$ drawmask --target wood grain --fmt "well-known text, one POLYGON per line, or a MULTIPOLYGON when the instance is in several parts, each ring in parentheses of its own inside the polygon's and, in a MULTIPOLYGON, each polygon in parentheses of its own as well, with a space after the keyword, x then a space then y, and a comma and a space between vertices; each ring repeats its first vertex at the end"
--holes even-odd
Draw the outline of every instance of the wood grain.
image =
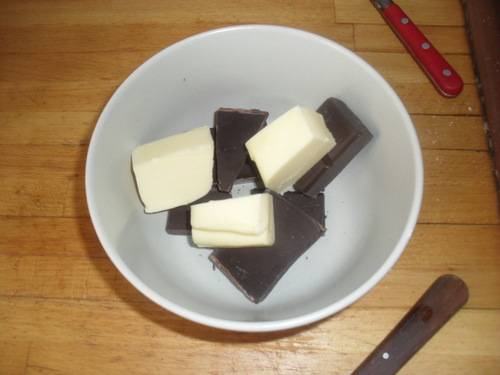
POLYGON ((489 149, 483 117, 479 116, 441 116, 413 115, 412 120, 416 129, 421 147, 425 149, 469 150, 486 151, 490 150, 489 149))
POLYGON ((61 145, 66 146, 85 145, 89 144, 93 129, 96 123, 100 113, 96 112, 0 112, 0 145, 61 145))
MULTIPOLYGON (((398 4, 412 20, 418 26, 425 25, 448 26, 464 26, 464 17, 460 2, 456 0, 442 0, 438 1, 426 0, 398 0, 398 4)), ((364 0, 335 0, 336 22, 341 23, 367 24, 374 23, 382 24, 384 23, 374 5, 368 6, 364 0)))
POLYGON ((459 115, 464 116, 477 115, 481 115, 481 103, 478 96, 477 86, 473 85, 465 85, 461 94, 456 98, 452 100, 448 100, 439 95, 430 83, 422 81, 413 83, 391 81, 391 85, 402 100, 410 114, 445 115, 459 115))
MULTIPOLYGON (((107 257, 99 241, 89 218, 77 218, 37 216, 0 216, 0 228, 2 235, 0 241, 1 255, 12 256, 53 256, 62 258, 67 257, 107 257)), ((67 262, 71 262, 74 258, 70 258, 67 262)))
POLYGON ((2 365, 1 370, 7 374, 14 375, 18 375, 25 374, 27 361, 30 348, 30 343, 26 341, 8 340, 0 343, 0 362, 2 365))
MULTIPOLYGON (((149 302, 137 303, 15 298, 3 297, 0 301, 0 319, 5 326, 3 336, 10 341, 24 340, 32 342, 27 367, 27 374, 43 371, 55 373, 116 373, 123 372, 141 374, 166 371, 177 374, 186 373, 206 373, 206 369, 213 367, 216 372, 229 373, 276 373, 277 369, 285 374, 304 373, 319 374, 330 373, 347 374, 375 347, 407 311, 399 309, 350 309, 336 315, 335 319, 328 319, 313 326, 279 333, 247 334, 194 326, 149 302), (35 313, 44 324, 38 325, 29 318, 35 313), (301 345, 308 342, 307 348, 301 345), (347 332, 344 327, 351 327, 347 332)), ((497 361, 498 344, 487 345, 494 342, 500 325, 499 312, 492 310, 463 310, 408 363, 408 372, 404 369, 402 373, 415 373, 423 368, 441 367, 440 362, 447 361, 447 373, 459 369, 458 365, 470 364, 469 356, 481 359, 473 363, 491 374, 497 361), (459 363, 450 364, 460 357, 459 363), (461 336, 464 340, 452 340, 461 336)))
POLYGON ((350 374, 390 331, 437 276, 452 272, 467 282, 471 293, 467 305, 403 367, 399 374, 497 374, 500 365, 500 221, 498 213, 498 191, 493 174, 492 161, 460 0, 402 0, 396 1, 459 72, 465 81, 464 91, 455 99, 444 99, 434 89, 368 0, 266 0, 258 1, 230 0, 114 1, 106 0, 20 1, 0 0, 0 374, 350 374), (224 331, 198 325, 172 314, 147 299, 123 277, 105 253, 92 226, 85 198, 85 163, 91 136, 99 115, 114 91, 138 66, 159 51, 187 37, 210 29, 241 24, 269 24, 289 26, 316 33, 335 41, 358 54, 380 72, 397 93, 410 114, 422 146, 425 180, 423 202, 417 226, 403 255, 378 285, 349 307, 321 322, 289 331, 259 334, 224 331))
POLYGON ((82 2, 77 0, 66 1, 60 4, 32 0, 16 2, 3 1, 0 19, 0 24, 10 26, 53 25, 99 25, 156 24, 191 24, 185 28, 192 27, 193 23, 208 22, 222 22, 253 23, 257 20, 263 23, 274 21, 279 13, 281 20, 301 21, 313 24, 321 21, 335 23, 329 17, 333 15, 334 7, 330 0, 301 1, 295 0, 276 0, 263 5, 243 0, 229 0, 212 3, 201 0, 171 0, 167 2, 159 0, 151 0, 147 6, 141 5, 134 1, 123 1, 118 5, 114 5, 112 1, 101 2, 97 1, 82 2))
MULTIPOLYGON (((225 22, 212 22, 192 20, 188 27, 184 27, 182 22, 150 24, 146 28, 140 23, 110 25, 97 23, 91 26, 76 24, 61 26, 49 25, 18 27, 10 26, 0 27, 0 35, 5 35, 0 46, 0 53, 76 53, 83 52, 87 53, 100 52, 140 52, 144 51, 159 52, 170 45, 193 35, 214 29, 240 24, 233 19, 225 22)), ((283 19, 281 14, 272 16, 277 20, 271 24, 299 28, 332 39, 348 48, 354 48, 353 25, 337 25, 332 23, 333 13, 325 21, 316 23, 283 19)), ((249 22, 249 24, 258 23, 268 24, 264 19, 259 22, 249 22)), ((203 4, 211 4, 209 1, 203 4)))
POLYGON ((423 155, 426 171, 424 185, 424 194, 422 207, 419 219, 419 223, 442 223, 499 224, 498 203, 496 186, 493 177, 493 170, 489 153, 479 151, 425 150, 423 155), (462 198, 467 195, 467 199, 462 198))
POLYGON ((496 225, 463 225, 419 224, 416 228, 406 250, 393 268, 381 282, 362 299, 356 302, 356 306, 369 307, 410 307, 417 296, 423 293, 426 287, 436 278, 443 274, 455 274, 463 279, 469 285, 470 295, 468 308, 485 308, 498 309, 500 305, 500 295, 496 292, 500 286, 500 255, 498 251, 500 243, 500 232, 496 225))

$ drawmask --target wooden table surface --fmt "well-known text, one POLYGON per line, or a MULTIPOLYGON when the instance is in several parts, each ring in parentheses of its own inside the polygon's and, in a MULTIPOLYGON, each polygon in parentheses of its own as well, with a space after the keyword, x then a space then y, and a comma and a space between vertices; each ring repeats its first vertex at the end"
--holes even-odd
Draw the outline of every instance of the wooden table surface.
POLYGON ((0 374, 349 374, 376 346, 437 277, 448 272, 460 276, 470 287, 470 299, 464 308, 399 372, 403 374, 500 374, 500 224, 495 180, 460 0, 399 0, 400 5, 463 77, 466 87, 455 100, 440 97, 368 0, 282 0, 240 1, 218 0, 124 1, 0 1, 0 374), (224 26, 254 23, 285 25, 317 33, 339 43, 358 54, 383 75, 401 97, 414 122, 423 149, 425 181, 423 202, 418 224, 409 245, 391 272, 367 295, 345 310, 316 324, 290 331, 260 334, 223 331, 193 323, 164 310, 147 299, 125 280, 107 257, 96 236, 87 210, 84 185, 86 156, 91 135, 101 110, 121 82, 149 57, 168 46, 194 34, 224 26))

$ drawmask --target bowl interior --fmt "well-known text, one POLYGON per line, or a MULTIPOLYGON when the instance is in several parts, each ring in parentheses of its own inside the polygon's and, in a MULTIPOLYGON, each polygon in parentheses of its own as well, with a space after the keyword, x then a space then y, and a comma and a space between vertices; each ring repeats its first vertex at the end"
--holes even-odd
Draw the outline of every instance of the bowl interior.
MULTIPOLYGON (((289 328, 312 322, 337 312, 362 296, 387 273, 403 251, 410 237, 418 215, 422 191, 422 163, 419 145, 412 123, 402 103, 387 83, 366 63, 351 52, 331 41, 303 31, 275 26, 252 25, 219 29, 187 39, 162 51, 140 66, 118 89, 101 115, 92 138, 87 161, 86 182, 88 204, 96 231, 110 258, 129 281, 150 298, 171 311, 192 320, 215 327, 246 331, 265 331, 289 328), (296 104, 316 109, 331 95, 343 100, 373 133, 374 139, 348 166, 326 190, 327 233, 292 266, 264 302, 257 305, 250 302, 208 261, 209 250, 196 248, 186 236, 167 235, 165 228, 167 213, 145 214, 137 193, 131 168, 131 152, 135 146, 204 125, 212 126, 214 113, 220 107, 258 108, 269 112, 269 122, 296 104)), ((247 194, 252 184, 234 186, 233 195, 247 194)))

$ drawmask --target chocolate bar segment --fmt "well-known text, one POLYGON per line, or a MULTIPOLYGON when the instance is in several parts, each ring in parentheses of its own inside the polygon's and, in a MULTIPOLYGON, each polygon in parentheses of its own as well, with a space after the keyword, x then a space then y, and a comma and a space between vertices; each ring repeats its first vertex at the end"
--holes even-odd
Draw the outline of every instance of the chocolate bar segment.
POLYGON ((254 162, 248 157, 247 157, 236 179, 237 182, 241 182, 250 181, 260 180, 260 175, 258 171, 258 169, 254 162))
POLYGON ((323 115, 326 125, 336 140, 336 144, 330 152, 326 155, 307 172, 294 186, 295 189, 309 196, 313 197, 325 189, 328 184, 334 179, 371 140, 373 136, 363 123, 360 120, 348 107, 343 101, 330 97, 319 108, 317 112, 323 115))
POLYGON ((266 121, 268 116, 268 112, 252 109, 252 110, 221 108, 215 112, 215 142, 217 166, 217 177, 219 190, 227 192, 231 191, 231 189, 247 159, 247 152, 245 143, 262 128, 266 125, 266 121))
POLYGON ((302 210, 302 211, 310 216, 323 226, 325 226, 325 198, 323 193, 319 193, 314 197, 307 196, 301 193, 297 192, 287 192, 283 194, 283 198, 289 202, 302 210))
POLYGON ((257 304, 263 301, 269 294, 286 272, 303 253, 318 240, 327 229, 310 216, 275 192, 266 190, 273 198, 275 222, 275 244, 268 247, 254 247, 234 249, 216 249, 210 254, 209 259, 253 302, 257 304))
POLYGON ((221 200, 231 198, 231 194, 224 192, 219 191, 216 186, 212 186, 212 187, 208 194, 201 198, 187 205, 180 206, 172 209, 168 211, 168 214, 166 228, 166 232, 170 234, 177 235, 186 235, 190 234, 192 228, 190 222, 190 208, 192 205, 207 202, 213 200, 221 200))
MULTIPOLYGON (((254 162, 247 156, 243 165, 236 178, 236 182, 242 182, 260 180, 260 175, 258 169, 254 162)), ((213 180, 215 185, 218 185, 217 172, 217 159, 215 158, 214 168, 213 173, 213 180)), ((215 128, 211 128, 211 133, 215 143, 215 128)))

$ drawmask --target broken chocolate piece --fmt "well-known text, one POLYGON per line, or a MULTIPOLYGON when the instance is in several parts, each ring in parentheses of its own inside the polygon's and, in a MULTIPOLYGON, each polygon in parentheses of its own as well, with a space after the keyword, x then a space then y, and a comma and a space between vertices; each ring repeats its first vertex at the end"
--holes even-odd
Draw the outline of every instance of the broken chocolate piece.
POLYGON ((246 142, 262 128, 266 125, 268 114, 269 113, 254 109, 249 110, 239 109, 220 108, 215 114, 215 127, 216 131, 215 140, 217 167, 217 175, 219 190, 229 192, 238 176, 247 158, 246 142))
POLYGON ((363 123, 359 119, 347 106, 344 102, 335 98, 329 98, 320 106, 317 112, 323 115, 326 125, 336 140, 336 144, 330 152, 326 155, 317 163, 302 177, 297 182, 294 186, 295 189, 309 196, 314 197, 326 187, 351 161, 371 140, 373 136, 363 123))
MULTIPOLYGON (((217 186, 217 168, 216 151, 214 146, 214 166, 212 173, 213 181, 213 185, 217 186)), ((215 145, 215 129, 213 126, 211 129, 210 127, 211 134, 214 141, 214 145, 215 145)))
POLYGON ((314 219, 323 226, 325 226, 325 200, 323 192, 318 194, 314 197, 310 197, 298 192, 287 192, 283 194, 283 198, 299 208, 314 219))
POLYGON ((247 157, 236 179, 237 182, 251 181, 260 180, 260 175, 258 172, 257 166, 255 164, 249 157, 247 157))
POLYGON ((175 235, 187 235, 191 233, 190 214, 190 209, 191 205, 207 202, 213 200, 220 200, 227 199, 232 197, 230 193, 222 192, 218 191, 217 186, 212 186, 212 187, 208 194, 201 198, 187 205, 180 206, 172 209, 168 211, 167 223, 166 228, 167 233, 175 235))
POLYGON ((275 221, 275 235, 276 239, 274 245, 267 247, 254 247, 235 249, 216 249, 210 254, 209 258, 251 301, 257 304, 263 301, 268 295, 285 273, 302 254, 313 245, 327 229, 322 225, 278 194, 266 189, 273 197, 275 221))

